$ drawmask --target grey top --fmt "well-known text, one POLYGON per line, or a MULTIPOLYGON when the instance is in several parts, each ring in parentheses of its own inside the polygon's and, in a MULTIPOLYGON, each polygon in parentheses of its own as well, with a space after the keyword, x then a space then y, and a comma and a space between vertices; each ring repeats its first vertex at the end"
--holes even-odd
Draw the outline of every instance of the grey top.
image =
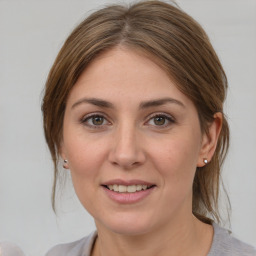
MULTIPOLYGON (((232 236, 231 232, 227 230, 222 228, 213 222, 214 234, 212 245, 210 250, 207 256, 256 256, 256 249, 249 245, 239 240, 232 236)), ((71 243, 65 244, 61 244, 54 247, 45 255, 48 256, 90 256, 90 253, 97 236, 97 232, 95 231, 88 236, 80 240, 71 243)))
POLYGON ((25 256, 24 254, 19 247, 14 244, 10 242, 0 242, 0 256, 25 256))

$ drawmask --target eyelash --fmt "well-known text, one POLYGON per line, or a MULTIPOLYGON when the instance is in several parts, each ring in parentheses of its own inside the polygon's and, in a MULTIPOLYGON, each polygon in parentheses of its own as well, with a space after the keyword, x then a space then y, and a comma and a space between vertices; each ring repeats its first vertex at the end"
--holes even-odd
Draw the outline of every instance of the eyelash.
MULTIPOLYGON (((84 125, 92 129, 101 129, 106 125, 107 125, 111 124, 105 116, 101 113, 94 113, 92 114, 86 115, 86 116, 82 118, 80 122, 84 125), (97 125, 91 124, 88 123, 90 119, 97 118, 103 118, 103 122, 107 122, 107 124, 101 124, 97 125)), ((175 119, 171 116, 167 114, 163 113, 155 113, 153 114, 152 114, 148 117, 147 118, 146 124, 150 125, 150 126, 154 126, 158 128, 163 129, 167 127, 171 124, 175 123, 175 119), (163 118, 165 123, 164 125, 158 125, 154 124, 151 125, 149 123, 152 119, 154 122, 154 118, 159 118, 157 117, 163 118), (166 123, 167 120, 167 125, 166 123)))
POLYGON ((83 117, 80 122, 84 125, 92 129, 102 129, 103 126, 107 124, 96 125, 90 124, 88 123, 90 119, 92 120, 94 118, 103 118, 103 122, 107 121, 108 123, 107 125, 111 124, 110 123, 105 116, 101 113, 92 113, 94 114, 90 114, 83 117))
POLYGON ((171 116, 167 114, 163 113, 155 113, 151 115, 147 118, 149 120, 145 123, 149 123, 152 120, 154 120, 154 118, 159 118, 157 117, 164 118, 165 122, 165 124, 163 125, 155 125, 157 124, 151 125, 161 129, 163 129, 167 127, 171 124, 175 123, 175 119, 171 116))

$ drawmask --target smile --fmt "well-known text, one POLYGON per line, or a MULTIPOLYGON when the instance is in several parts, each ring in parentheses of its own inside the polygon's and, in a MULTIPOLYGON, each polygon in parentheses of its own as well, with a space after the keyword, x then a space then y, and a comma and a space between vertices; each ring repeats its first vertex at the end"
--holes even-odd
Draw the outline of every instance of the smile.
POLYGON ((127 185, 129 186, 123 185, 114 184, 112 185, 106 185, 105 187, 112 191, 118 192, 121 193, 133 193, 152 188, 155 185, 127 185))
POLYGON ((113 179, 115 180, 110 180, 105 182, 101 185, 106 196, 112 200, 119 204, 132 204, 137 203, 143 200, 149 196, 156 189, 157 185, 152 183, 141 180, 131 180, 113 179))

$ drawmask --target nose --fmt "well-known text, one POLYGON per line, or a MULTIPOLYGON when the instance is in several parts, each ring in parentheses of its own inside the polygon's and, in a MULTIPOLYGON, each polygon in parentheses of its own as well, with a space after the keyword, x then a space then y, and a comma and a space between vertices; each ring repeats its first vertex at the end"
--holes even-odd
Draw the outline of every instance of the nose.
POLYGON ((114 132, 111 150, 109 154, 109 161, 113 164, 118 166, 124 169, 131 169, 137 166, 141 165, 145 162, 146 158, 145 152, 144 152, 140 134, 136 130, 136 128, 131 125, 124 125, 120 127, 114 132))

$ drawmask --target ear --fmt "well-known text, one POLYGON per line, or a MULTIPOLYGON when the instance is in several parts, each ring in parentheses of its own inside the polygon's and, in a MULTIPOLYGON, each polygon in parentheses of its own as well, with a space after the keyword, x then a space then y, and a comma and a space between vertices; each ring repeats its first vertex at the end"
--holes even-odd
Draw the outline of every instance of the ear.
POLYGON ((59 154, 63 161, 63 168, 65 169, 69 169, 68 163, 67 159, 64 145, 63 140, 60 144, 59 151, 58 149, 59 153, 59 154))
POLYGON ((197 164, 197 167, 201 167, 205 165, 206 163, 204 162, 205 158, 209 163, 211 160, 216 148, 220 132, 221 132, 223 117, 222 113, 218 112, 214 114, 214 121, 209 125, 208 134, 204 133, 202 136, 202 141, 201 148, 197 164))

